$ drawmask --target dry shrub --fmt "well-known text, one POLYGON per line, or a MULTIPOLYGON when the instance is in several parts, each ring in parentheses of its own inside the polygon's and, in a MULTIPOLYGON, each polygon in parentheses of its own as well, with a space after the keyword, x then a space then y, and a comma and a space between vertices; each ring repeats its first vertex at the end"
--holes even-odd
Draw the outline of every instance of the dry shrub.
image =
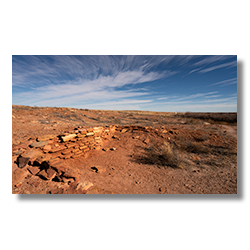
POLYGON ((194 141, 181 141, 180 143, 179 141, 179 146, 181 150, 192 153, 210 153, 211 151, 211 149, 209 147, 205 146, 202 144, 198 142, 194 141))
POLYGON ((177 150, 173 148, 173 145, 171 145, 165 142, 164 144, 159 145, 155 144, 151 145, 148 149, 148 153, 146 158, 147 162, 154 163, 158 162, 159 163, 164 166, 168 166, 174 168, 184 168, 182 157, 182 155, 181 154, 177 152, 177 150))
POLYGON ((200 119, 205 120, 211 123, 215 123, 236 124, 237 122, 237 114, 236 112, 232 113, 207 113, 191 112, 187 112, 183 114, 182 117, 196 119, 200 119))

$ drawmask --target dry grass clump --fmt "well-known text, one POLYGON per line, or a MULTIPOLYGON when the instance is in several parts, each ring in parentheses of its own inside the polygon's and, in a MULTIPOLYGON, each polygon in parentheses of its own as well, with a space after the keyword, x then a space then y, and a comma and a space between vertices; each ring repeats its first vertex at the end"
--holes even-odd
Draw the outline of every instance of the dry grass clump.
POLYGON ((169 143, 164 142, 163 144, 159 145, 154 144, 150 146, 147 150, 147 155, 144 159, 146 162, 154 164, 157 163, 163 166, 168 166, 174 168, 184 168, 183 160, 182 155, 179 151, 178 153, 176 148, 175 150, 172 144, 171 146, 169 143))

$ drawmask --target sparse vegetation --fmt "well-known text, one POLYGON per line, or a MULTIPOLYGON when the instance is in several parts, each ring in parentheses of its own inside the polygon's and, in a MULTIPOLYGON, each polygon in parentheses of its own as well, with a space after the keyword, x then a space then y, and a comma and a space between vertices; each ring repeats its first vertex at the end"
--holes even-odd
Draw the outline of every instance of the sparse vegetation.
POLYGON ((137 160, 145 164, 157 164, 163 166, 174 168, 184 168, 182 154, 175 149, 174 149, 173 145, 170 144, 166 142, 164 142, 164 143, 160 145, 157 143, 152 143, 149 148, 146 149, 146 155, 142 157, 139 157, 137 160))
POLYGON ((188 121, 190 123, 199 124, 199 120, 208 121, 206 122, 213 123, 227 124, 236 125, 237 123, 237 113, 199 113, 191 112, 187 112, 183 114, 179 114, 176 116, 180 116, 184 118, 189 118, 188 121))

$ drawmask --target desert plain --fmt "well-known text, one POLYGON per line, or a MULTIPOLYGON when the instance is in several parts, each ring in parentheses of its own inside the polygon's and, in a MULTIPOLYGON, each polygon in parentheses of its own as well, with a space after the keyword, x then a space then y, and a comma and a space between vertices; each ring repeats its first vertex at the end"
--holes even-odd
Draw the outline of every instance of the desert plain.
POLYGON ((37 107, 12 105, 12 194, 19 194, 237 194, 237 113, 193 113, 137 111, 120 111, 49 107, 37 107))

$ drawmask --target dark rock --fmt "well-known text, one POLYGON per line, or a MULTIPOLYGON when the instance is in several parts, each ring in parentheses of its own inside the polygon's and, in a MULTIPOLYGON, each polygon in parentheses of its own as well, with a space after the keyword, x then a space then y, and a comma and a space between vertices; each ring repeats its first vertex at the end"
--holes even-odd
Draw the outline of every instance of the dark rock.
POLYGON ((28 163, 30 158, 26 157, 19 156, 17 159, 17 163, 19 168, 24 168, 28 163))

